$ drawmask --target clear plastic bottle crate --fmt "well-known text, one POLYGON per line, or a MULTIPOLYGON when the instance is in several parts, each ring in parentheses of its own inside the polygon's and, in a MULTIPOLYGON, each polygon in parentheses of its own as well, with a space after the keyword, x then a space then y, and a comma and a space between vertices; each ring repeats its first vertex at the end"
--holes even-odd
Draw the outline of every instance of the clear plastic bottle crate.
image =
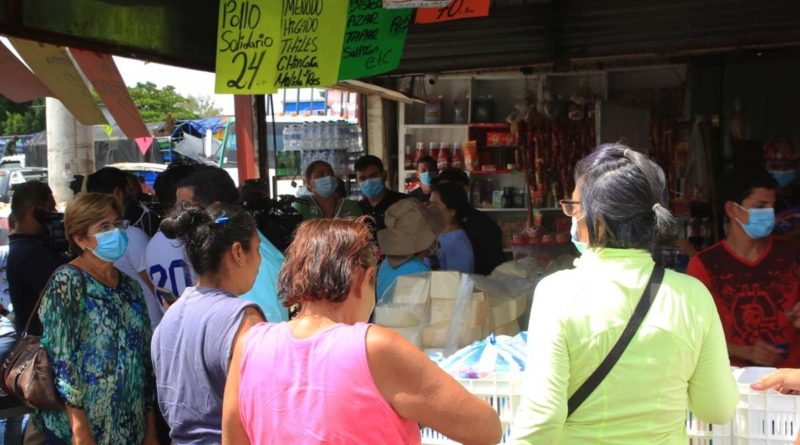
MULTIPOLYGON (((500 443, 504 444, 510 442, 511 432, 511 426, 520 401, 522 382, 522 374, 516 373, 496 373, 489 377, 481 379, 457 379, 470 393, 486 401, 498 412, 504 432, 500 443)), ((421 431, 423 445, 451 445, 458 444, 433 429, 425 427, 421 431)))

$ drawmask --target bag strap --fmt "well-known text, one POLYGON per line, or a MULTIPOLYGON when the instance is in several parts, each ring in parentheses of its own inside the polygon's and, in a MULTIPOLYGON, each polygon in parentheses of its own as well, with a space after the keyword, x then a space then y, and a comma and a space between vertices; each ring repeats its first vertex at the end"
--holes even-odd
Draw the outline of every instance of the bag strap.
MULTIPOLYGON (((26 323, 24 328, 23 333, 26 337, 31 323, 34 318, 37 314, 39 308, 43 300, 43 298, 58 269, 51 275, 51 276, 42 290, 26 323)), ((78 272, 80 277, 83 290, 85 295, 87 288, 83 270, 76 266, 68 263, 63 266, 66 267, 71 268, 78 272)))
POLYGON ((663 267, 655 266, 641 297, 628 323, 619 339, 598 367, 568 400, 568 417, 572 415, 603 381, 621 357, 635 335, 647 314, 657 294, 664 276, 665 271, 663 267))

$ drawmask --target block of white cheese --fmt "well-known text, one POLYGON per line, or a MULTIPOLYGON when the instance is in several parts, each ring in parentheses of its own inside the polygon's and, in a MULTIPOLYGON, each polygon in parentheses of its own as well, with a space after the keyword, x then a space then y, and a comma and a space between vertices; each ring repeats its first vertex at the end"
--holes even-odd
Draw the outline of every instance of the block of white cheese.
POLYGON ((519 319, 525 311, 528 299, 526 293, 514 298, 498 297, 490 295, 489 298, 491 305, 491 321, 494 327, 504 326, 519 319))
MULTIPOLYGON (((474 292, 467 311, 468 326, 480 326, 484 324, 489 314, 490 307, 488 299, 483 292, 474 292)), ((450 320, 454 315, 457 300, 453 299, 431 299, 431 323, 435 323, 446 320, 450 320)))
MULTIPOLYGON (((425 326, 422 331, 422 342, 423 348, 444 348, 447 342, 450 325, 450 320, 445 320, 425 326)), ((476 327, 469 327, 464 331, 458 340, 458 347, 460 348, 468 345, 482 338, 483 330, 481 325, 476 327)))
POLYGON ((436 271, 431 273, 431 283, 430 292, 431 298, 438 299, 452 299, 454 300, 458 298, 461 280, 461 273, 456 271, 436 271))
POLYGON ((409 305, 403 305, 392 303, 393 304, 375 306, 375 323, 381 326, 396 328, 406 328, 418 326, 428 323, 429 317, 429 304, 409 305))
POLYGON ((497 327, 494 331, 495 335, 502 335, 513 336, 517 335, 520 331, 519 322, 518 320, 514 320, 514 321, 502 326, 497 327))
POLYGON ((385 292, 393 292, 390 302, 397 304, 406 304, 415 305, 426 304, 429 298, 431 281, 429 274, 413 274, 415 275, 402 276, 398 277, 394 284, 385 292))
POLYGON ((422 350, 422 331, 423 331, 421 326, 416 326, 418 327, 400 328, 395 327, 389 328, 396 332, 418 348, 422 350))

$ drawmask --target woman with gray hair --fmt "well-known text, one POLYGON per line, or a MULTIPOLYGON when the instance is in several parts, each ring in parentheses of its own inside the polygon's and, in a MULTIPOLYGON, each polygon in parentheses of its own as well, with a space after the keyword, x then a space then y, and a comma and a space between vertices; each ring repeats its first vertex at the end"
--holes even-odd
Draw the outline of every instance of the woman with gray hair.
POLYGON ((529 327, 529 355, 522 400, 512 431, 516 444, 640 444, 686 444, 685 413, 690 408, 696 417, 712 423, 726 423, 732 416, 739 396, 730 370, 724 335, 713 300, 702 283, 685 275, 661 269, 651 259, 659 238, 668 235, 673 225, 663 170, 646 156, 620 144, 602 145, 576 165, 576 187, 571 200, 561 201, 564 212, 573 219, 573 241, 583 253, 575 269, 547 276, 536 288, 529 327))

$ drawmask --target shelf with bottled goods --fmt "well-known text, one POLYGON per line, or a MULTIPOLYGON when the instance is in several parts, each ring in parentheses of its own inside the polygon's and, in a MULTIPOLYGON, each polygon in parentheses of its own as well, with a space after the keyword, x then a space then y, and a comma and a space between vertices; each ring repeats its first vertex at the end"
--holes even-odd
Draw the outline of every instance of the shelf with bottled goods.
POLYGON ((408 124, 404 126, 408 130, 465 130, 470 127, 466 124, 408 124))

